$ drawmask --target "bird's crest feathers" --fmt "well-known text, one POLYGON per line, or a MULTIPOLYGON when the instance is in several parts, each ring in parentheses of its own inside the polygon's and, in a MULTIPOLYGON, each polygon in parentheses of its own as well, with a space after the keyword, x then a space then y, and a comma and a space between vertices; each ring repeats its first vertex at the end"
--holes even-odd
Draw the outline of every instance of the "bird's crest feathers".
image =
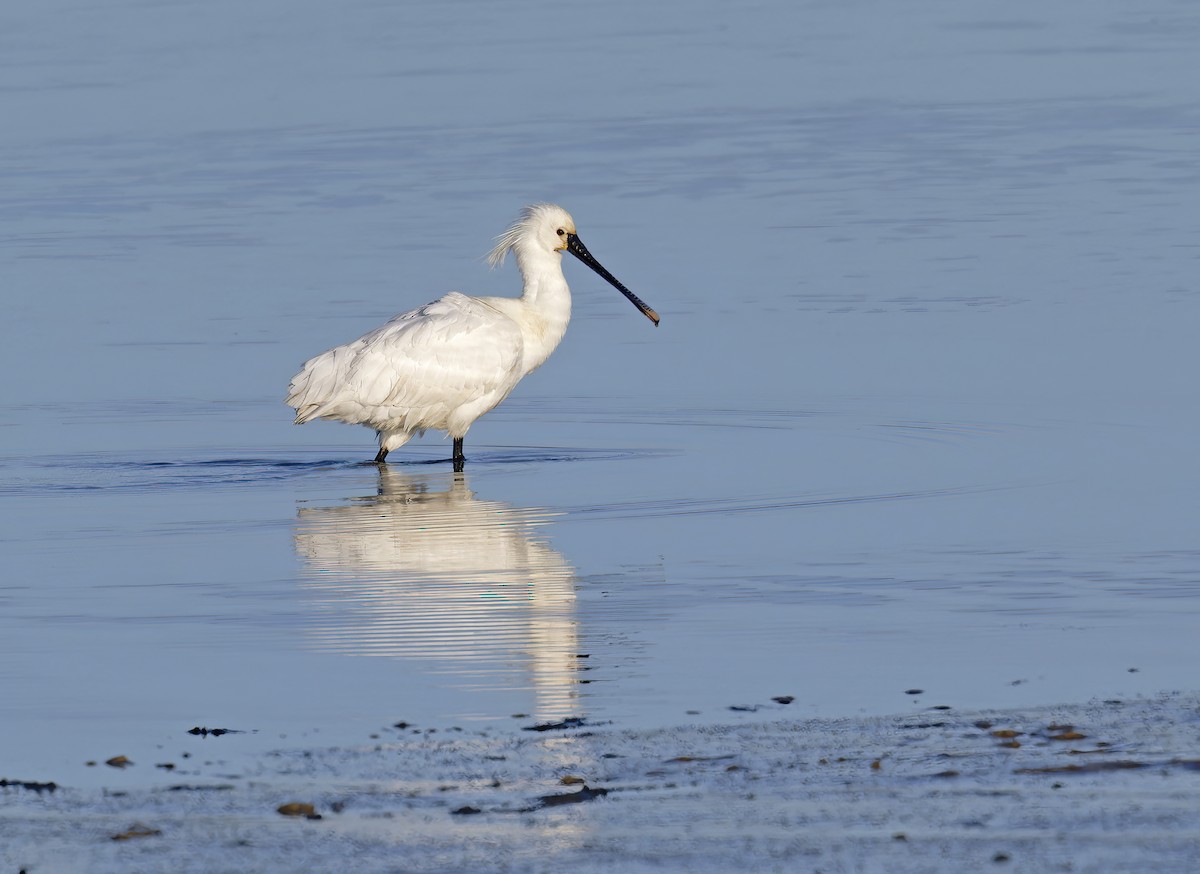
POLYGON ((574 224, 565 210, 555 204, 549 203, 537 203, 523 207, 518 217, 511 226, 496 238, 496 245, 487 257, 489 265, 494 269, 503 265, 507 255, 527 234, 531 235, 536 227, 544 220, 553 215, 555 221, 574 224))

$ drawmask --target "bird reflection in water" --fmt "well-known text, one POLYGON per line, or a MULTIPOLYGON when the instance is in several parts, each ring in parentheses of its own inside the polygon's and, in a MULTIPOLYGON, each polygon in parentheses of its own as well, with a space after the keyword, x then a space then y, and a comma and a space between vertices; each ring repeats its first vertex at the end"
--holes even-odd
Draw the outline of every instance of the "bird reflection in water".
POLYGON ((577 714, 578 649, 574 570, 537 530, 555 514, 474 497, 463 473, 414 476, 393 467, 379 466, 379 494, 336 506, 301 508, 294 543, 309 572, 305 587, 320 608, 313 629, 320 649, 348 654, 437 660, 443 670, 492 689, 499 682, 532 689, 538 719, 577 714))

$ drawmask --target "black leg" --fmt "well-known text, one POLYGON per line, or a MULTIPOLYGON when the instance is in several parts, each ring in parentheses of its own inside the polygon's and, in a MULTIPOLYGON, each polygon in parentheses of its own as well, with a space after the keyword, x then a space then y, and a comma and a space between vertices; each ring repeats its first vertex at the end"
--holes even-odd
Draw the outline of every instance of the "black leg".
POLYGON ((386 458, 388 454, 388 450, 381 447, 378 452, 374 459, 375 463, 384 463, 386 458))
POLYGON ((463 453, 463 448, 464 438, 453 438, 453 460, 457 462, 465 461, 465 457, 463 453))

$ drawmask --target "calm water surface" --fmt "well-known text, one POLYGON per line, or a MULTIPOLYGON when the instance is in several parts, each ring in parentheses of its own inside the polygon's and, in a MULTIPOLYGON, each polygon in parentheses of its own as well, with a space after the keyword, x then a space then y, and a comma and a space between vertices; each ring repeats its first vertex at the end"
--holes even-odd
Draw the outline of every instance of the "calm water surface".
POLYGON ((123 753, 143 764, 196 748, 192 725, 245 729, 220 754, 282 743, 358 743, 383 726, 521 725, 570 715, 625 725, 1043 703, 1193 688, 1200 655, 1200 473, 1196 461, 1200 309, 1200 102, 1195 95, 1200 9, 1167 0, 1129 6, 1076 2, 1047 7, 761 3, 745 7, 618 4, 545 13, 537 4, 123 4, 88 10, 50 2, 1 13, 0 227, 7 396, 1 415, 0 776, 85 783, 84 761, 123 753), (572 262, 576 318, 560 351, 468 436, 466 474, 449 471, 449 446, 430 434, 377 469, 369 431, 324 423, 293 429, 281 395, 302 360, 444 292, 516 293, 515 270, 486 273, 480 257, 524 201, 563 202, 595 255, 664 316, 656 331, 610 289, 572 262))

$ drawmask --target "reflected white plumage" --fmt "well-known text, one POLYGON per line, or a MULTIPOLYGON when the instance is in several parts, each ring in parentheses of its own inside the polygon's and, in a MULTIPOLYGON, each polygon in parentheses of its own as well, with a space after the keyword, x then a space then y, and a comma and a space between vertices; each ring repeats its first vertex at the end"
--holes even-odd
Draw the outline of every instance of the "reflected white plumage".
POLYGON ((543 364, 560 342, 570 318, 571 296, 562 270, 561 253, 568 250, 613 285, 657 325, 660 317, 599 264, 578 238, 573 218, 554 203, 526 206, 515 223, 500 236, 488 260, 495 268, 513 251, 524 285, 520 298, 472 297, 456 292, 398 316, 356 340, 310 359, 292 380, 286 403, 297 411, 297 425, 322 417, 376 429, 380 445, 375 461, 383 462, 388 453, 428 430, 446 431, 452 438, 455 467, 462 467, 464 437, 475 420, 502 402, 522 378, 543 364))

